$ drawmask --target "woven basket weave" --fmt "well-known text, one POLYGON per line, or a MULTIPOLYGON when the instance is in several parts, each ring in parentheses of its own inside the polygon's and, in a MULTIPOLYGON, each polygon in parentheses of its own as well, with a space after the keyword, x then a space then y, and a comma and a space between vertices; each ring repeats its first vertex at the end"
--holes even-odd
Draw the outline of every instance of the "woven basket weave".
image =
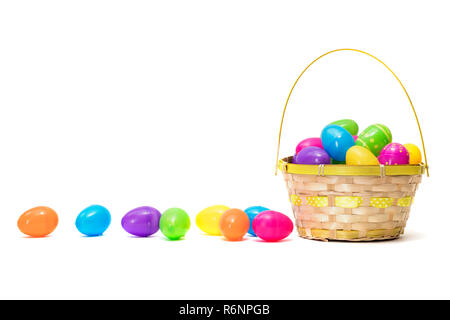
POLYGON ((421 181, 421 175, 401 176, 326 176, 295 174, 283 172, 294 214, 297 228, 301 237, 312 239, 323 239, 356 241, 379 240, 397 238, 404 230, 418 185, 421 181))
POLYGON ((422 133, 418 119, 410 98, 403 85, 395 74, 379 59, 365 52, 354 49, 337 49, 329 52, 314 60, 300 75, 292 88, 285 105, 279 134, 278 147, 279 151, 284 116, 290 95, 301 76, 313 63, 329 53, 340 51, 354 51, 366 54, 382 63, 396 78, 402 87, 408 98, 416 119, 422 141, 425 164, 413 165, 384 166, 312 165, 302 165, 292 164, 292 157, 279 160, 277 155, 277 169, 281 170, 285 180, 297 227, 300 236, 305 238, 323 240, 367 241, 393 239, 398 238, 404 231, 409 215, 410 209, 423 173, 428 167, 422 133))

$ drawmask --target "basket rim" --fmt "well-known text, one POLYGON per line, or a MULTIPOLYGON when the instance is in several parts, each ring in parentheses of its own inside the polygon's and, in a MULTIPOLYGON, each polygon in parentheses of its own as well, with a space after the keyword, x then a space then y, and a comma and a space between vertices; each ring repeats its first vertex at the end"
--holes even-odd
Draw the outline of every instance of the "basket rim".
POLYGON ((404 176, 423 175, 425 167, 423 163, 415 165, 379 165, 355 166, 338 164, 326 165, 316 165, 294 164, 292 162, 292 156, 290 156, 279 160, 278 168, 284 173, 309 175, 332 176, 404 176))

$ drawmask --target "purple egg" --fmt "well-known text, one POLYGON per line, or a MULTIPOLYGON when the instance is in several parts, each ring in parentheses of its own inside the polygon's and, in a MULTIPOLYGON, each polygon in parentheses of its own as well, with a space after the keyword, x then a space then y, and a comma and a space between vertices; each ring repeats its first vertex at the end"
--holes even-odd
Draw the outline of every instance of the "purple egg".
POLYGON ((320 147, 310 146, 311 147, 306 147, 304 148, 298 153, 294 156, 293 161, 294 164, 310 164, 315 165, 326 164, 330 164, 330 157, 326 151, 320 147))
POLYGON ((147 206, 143 206, 134 209, 128 212, 122 219, 121 223, 124 230, 133 235, 140 237, 147 237, 155 233, 159 230, 159 224, 161 213, 157 209, 147 206))

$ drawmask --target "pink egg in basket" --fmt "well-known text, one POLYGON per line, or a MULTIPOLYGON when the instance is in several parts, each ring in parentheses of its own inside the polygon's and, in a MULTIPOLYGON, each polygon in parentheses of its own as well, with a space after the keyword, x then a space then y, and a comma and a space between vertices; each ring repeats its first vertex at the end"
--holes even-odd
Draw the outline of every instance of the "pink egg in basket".
POLYGON ((402 165, 409 164, 409 154, 406 148, 402 144, 396 143, 390 143, 383 148, 378 158, 380 165, 402 165))
POLYGON ((312 137, 314 138, 308 138, 303 140, 299 143, 298 144, 296 148, 296 154, 300 152, 303 148, 308 147, 315 146, 313 147, 318 147, 322 149, 323 149, 321 138, 317 137, 312 137))

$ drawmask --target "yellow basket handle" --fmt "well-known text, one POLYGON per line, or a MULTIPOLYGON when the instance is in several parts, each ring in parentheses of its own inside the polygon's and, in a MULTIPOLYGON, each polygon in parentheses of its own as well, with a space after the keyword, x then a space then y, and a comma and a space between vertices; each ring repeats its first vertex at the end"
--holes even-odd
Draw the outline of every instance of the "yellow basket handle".
POLYGON ((400 80, 394 72, 382 61, 376 57, 369 53, 356 49, 344 48, 330 51, 320 56, 311 62, 301 73, 294 83, 290 91, 285 104, 283 111, 280 127, 278 138, 277 157, 276 166, 276 170, 275 175, 277 174, 278 170, 279 153, 280 147, 282 129, 286 110, 289 101, 292 93, 295 87, 300 79, 307 70, 317 61, 325 56, 335 52, 344 51, 352 51, 362 53, 376 60, 386 67, 392 74, 396 78, 398 82, 401 86, 409 101, 410 105, 415 117, 419 131, 424 155, 425 164, 425 168, 427 172, 427 176, 429 176, 429 171, 424 141, 420 125, 417 114, 414 107, 411 99, 404 86, 400 80))

